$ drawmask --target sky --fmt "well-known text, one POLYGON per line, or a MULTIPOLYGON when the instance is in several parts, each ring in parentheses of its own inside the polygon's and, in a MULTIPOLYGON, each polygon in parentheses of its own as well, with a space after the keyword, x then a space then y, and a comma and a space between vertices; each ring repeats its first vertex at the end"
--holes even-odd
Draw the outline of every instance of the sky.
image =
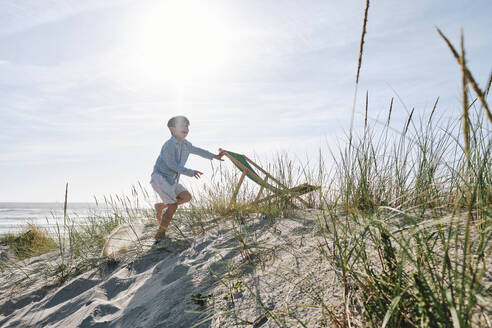
MULTIPOLYGON (((365 1, 225 0, 192 1, 66 0, 1 0, 0 5, 0 202, 64 201, 65 184, 69 182, 69 201, 84 202, 110 195, 126 193, 139 182, 150 190, 149 181, 154 163, 162 145, 169 137, 166 121, 174 115, 186 115, 191 121, 189 139, 194 145, 216 152, 219 147, 262 158, 277 152, 286 152, 296 158, 306 158, 343 142, 350 125, 360 39, 365 1)), ((428 114, 439 95, 438 113, 444 117, 458 118, 460 110, 460 69, 446 45, 435 30, 436 25, 458 47, 460 28, 464 29, 466 54, 470 69, 480 86, 484 86, 492 69, 491 0, 388 1, 371 1, 355 112, 355 129, 360 128, 363 117, 365 93, 369 94, 369 119, 374 123, 384 121, 391 97, 396 97, 391 121, 395 129, 401 129, 411 107, 418 115, 428 114)), ((205 158, 190 158, 187 167, 211 174, 211 165, 205 158)), ((190 187, 200 186, 192 178, 184 177, 181 182, 190 187)))

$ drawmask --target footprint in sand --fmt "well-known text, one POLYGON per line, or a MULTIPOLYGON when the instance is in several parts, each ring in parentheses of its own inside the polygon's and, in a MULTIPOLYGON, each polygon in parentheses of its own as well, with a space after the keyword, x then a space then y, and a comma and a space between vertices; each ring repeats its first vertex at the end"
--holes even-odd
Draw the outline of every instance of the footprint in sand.
POLYGON ((119 308, 110 304, 101 304, 96 306, 92 312, 87 318, 82 321, 79 327, 81 328, 92 327, 90 328, 99 327, 108 327, 110 320, 105 321, 103 318, 108 315, 114 314, 120 310, 119 308))
POLYGON ((161 282, 162 285, 167 285, 181 278, 188 272, 189 268, 189 266, 184 265, 180 264, 175 266, 172 272, 169 273, 161 282))
POLYGON ((105 293, 108 300, 110 300, 115 297, 123 291, 125 291, 137 280, 134 278, 125 279, 117 278, 115 278, 117 277, 109 279, 106 283, 104 283, 101 287, 105 293))

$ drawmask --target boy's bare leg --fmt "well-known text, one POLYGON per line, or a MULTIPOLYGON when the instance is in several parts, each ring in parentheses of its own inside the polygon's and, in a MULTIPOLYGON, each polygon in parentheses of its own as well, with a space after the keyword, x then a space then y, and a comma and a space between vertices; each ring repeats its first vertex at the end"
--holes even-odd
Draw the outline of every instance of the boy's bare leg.
MULTIPOLYGON (((192 197, 191 198, 191 194, 187 191, 183 191, 176 196, 178 202, 176 203, 179 205, 190 201, 192 197)), ((154 205, 156 212, 156 219, 159 223, 162 217, 162 212, 168 205, 169 204, 161 203, 157 203, 154 205)))
POLYGON ((192 197, 190 193, 188 191, 184 191, 180 193, 176 196, 177 201, 178 200, 177 204, 180 205, 182 204, 190 201, 192 197))
POLYGON ((169 204, 160 203, 165 205, 160 210, 161 214, 163 209, 167 206, 167 210, 159 221, 160 221, 160 225, 157 233, 154 238, 157 240, 164 237, 168 227, 177 209, 178 205, 185 203, 190 201, 192 197, 190 193, 186 191, 183 191, 176 196, 177 203, 169 204))
POLYGON ((168 205, 164 203, 157 203, 154 205, 156 212, 156 219, 159 223, 160 222, 162 217, 162 213, 163 209, 167 207, 168 205))
POLYGON ((172 203, 174 204, 168 204, 167 209, 162 218, 160 221, 160 225, 157 232, 154 239, 158 240, 164 237, 167 229, 177 209, 178 205, 177 203, 172 203))

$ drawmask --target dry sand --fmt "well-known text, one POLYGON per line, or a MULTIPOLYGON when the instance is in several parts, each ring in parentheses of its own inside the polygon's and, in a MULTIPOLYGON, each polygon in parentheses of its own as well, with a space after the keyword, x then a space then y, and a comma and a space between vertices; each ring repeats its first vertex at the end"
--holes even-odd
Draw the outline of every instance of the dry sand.
POLYGON ((193 327, 225 327, 242 326, 257 327, 298 326, 297 317, 310 327, 322 326, 320 302, 327 299, 332 305, 340 303, 342 292, 336 281, 336 275, 319 256, 320 237, 316 237, 316 216, 314 212, 305 212, 303 216, 273 220, 257 217, 242 226, 228 227, 207 233, 194 240, 185 240, 172 235, 156 245, 152 245, 155 227, 149 222, 143 233, 139 252, 129 251, 116 257, 117 261, 109 261, 100 268, 84 273, 61 285, 52 285, 35 272, 37 266, 58 260, 58 254, 54 252, 25 261, 25 267, 1 274, 0 327, 193 327), (243 238, 249 239, 248 249, 242 249, 239 242, 243 238), (22 279, 26 268, 29 268, 29 279, 22 279))
MULTIPOLYGON (((143 222, 137 229, 141 239, 135 246, 105 262, 98 268, 84 273, 60 285, 42 275, 47 263, 59 263, 59 255, 55 252, 27 260, 15 270, 5 271, 0 275, 0 327, 237 327, 335 327, 335 321, 343 317, 343 293, 341 273, 322 254, 334 259, 333 247, 319 232, 318 211, 303 211, 292 217, 271 219, 257 216, 250 219, 246 224, 232 226, 230 221, 194 239, 184 239, 174 230, 157 245, 152 245, 156 224, 152 221, 143 222)), ((349 298, 352 326, 363 327, 360 304, 355 289, 349 298)), ((179 217, 172 223, 179 224, 179 217)), ((485 277, 490 278, 490 271, 485 277)))

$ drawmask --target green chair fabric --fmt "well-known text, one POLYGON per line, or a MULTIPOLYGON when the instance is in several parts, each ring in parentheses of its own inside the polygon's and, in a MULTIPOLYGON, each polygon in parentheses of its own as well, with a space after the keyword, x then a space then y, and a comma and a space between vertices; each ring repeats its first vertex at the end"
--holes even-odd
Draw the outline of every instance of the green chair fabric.
MULTIPOLYGON (((228 154, 240 163, 250 171, 245 174, 252 180, 260 185, 264 184, 263 183, 262 180, 256 171, 252 168, 243 155, 229 151, 227 151, 227 155, 228 154)), ((237 165, 233 161, 233 163, 236 167, 242 171, 243 169, 237 165)))

